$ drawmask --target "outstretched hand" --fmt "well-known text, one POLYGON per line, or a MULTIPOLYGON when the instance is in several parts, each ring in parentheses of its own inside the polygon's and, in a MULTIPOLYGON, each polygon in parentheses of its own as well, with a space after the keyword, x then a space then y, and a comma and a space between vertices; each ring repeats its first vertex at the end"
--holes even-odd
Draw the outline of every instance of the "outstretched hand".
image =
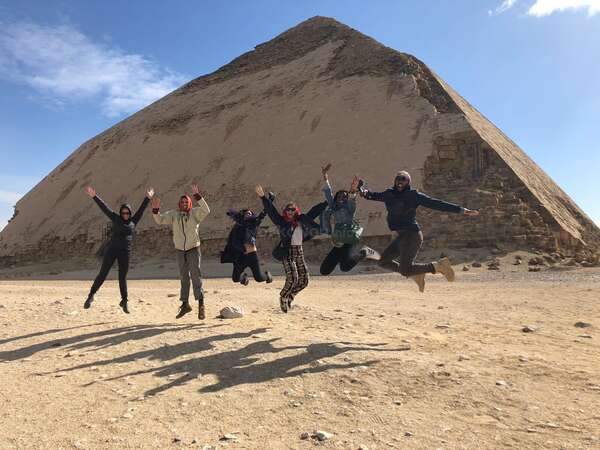
POLYGON ((472 217, 479 216, 479 214, 480 214, 478 210, 472 210, 465 208, 464 211, 464 215, 472 217))
POLYGON ((151 186, 146 192, 146 196, 148 199, 152 199, 154 196, 155 191, 154 190, 151 186))
POLYGON ((258 196, 262 198, 265 197, 265 193, 263 188, 261 185, 257 185, 255 188, 255 191, 258 196))
POLYGON ((86 194, 92 198, 96 196, 96 191, 93 187, 89 186, 88 185, 85 189, 86 194))
POLYGON ((355 193, 358 189, 359 184, 360 182, 360 178, 356 175, 355 175, 351 183, 350 191, 351 193, 355 193))
POLYGON ((160 205, 161 203, 160 198, 156 197, 152 197, 151 199, 151 203, 152 209, 160 209, 160 205))
POLYGON ((191 185, 192 193, 194 195, 200 194, 200 190, 198 185, 194 183, 194 184, 191 185))

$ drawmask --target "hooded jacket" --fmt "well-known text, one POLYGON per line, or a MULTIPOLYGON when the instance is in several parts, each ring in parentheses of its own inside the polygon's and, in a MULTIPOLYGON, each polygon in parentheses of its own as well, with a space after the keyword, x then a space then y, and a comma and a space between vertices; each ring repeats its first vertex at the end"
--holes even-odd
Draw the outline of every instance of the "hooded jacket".
POLYGON ((97 204, 101 210, 111 221, 111 236, 106 246, 116 249, 121 249, 130 251, 132 247, 132 242, 137 224, 141 219, 150 199, 146 197, 143 201, 139 208, 134 214, 129 204, 122 204, 119 209, 118 213, 111 210, 103 201, 100 197, 94 195, 93 199, 97 204), (120 216, 120 211, 125 208, 129 210, 130 214, 130 219, 126 221, 120 216))
MULTIPOLYGON (((281 240, 273 251, 272 255, 276 260, 281 260, 288 255, 291 244, 292 235, 295 227, 291 222, 287 222, 277 210, 274 205, 272 200, 266 196, 261 198, 265 210, 274 224, 278 227, 281 240)), ((303 236, 303 242, 308 241, 320 233, 320 225, 314 221, 325 209, 328 205, 326 201, 315 205, 305 214, 300 214, 297 219, 298 226, 302 226, 303 236)))
POLYGON ((366 191, 364 197, 369 200, 384 202, 387 210, 387 221, 389 229, 393 231, 407 230, 414 231, 420 231, 420 226, 416 220, 416 211, 419 206, 423 206, 430 209, 453 213, 460 213, 464 211, 463 207, 454 204, 430 197, 425 194, 413 189, 409 186, 402 190, 394 188, 390 188, 383 192, 376 192, 366 191))
MULTIPOLYGON (((210 210, 206 202, 199 193, 193 196, 198 206, 190 209, 187 212, 178 210, 171 210, 161 214, 158 209, 153 209, 153 219, 158 225, 172 224, 173 238, 174 245, 177 250, 186 251, 200 246, 199 225, 209 214, 210 210)), ((191 200, 187 204, 192 205, 191 200)))
POLYGON ((265 211, 250 218, 244 218, 239 212, 231 211, 227 214, 234 220, 235 224, 229 234, 227 243, 225 248, 221 253, 221 263, 230 263, 244 257, 246 250, 246 245, 256 245, 256 241, 258 228, 266 215, 265 211))

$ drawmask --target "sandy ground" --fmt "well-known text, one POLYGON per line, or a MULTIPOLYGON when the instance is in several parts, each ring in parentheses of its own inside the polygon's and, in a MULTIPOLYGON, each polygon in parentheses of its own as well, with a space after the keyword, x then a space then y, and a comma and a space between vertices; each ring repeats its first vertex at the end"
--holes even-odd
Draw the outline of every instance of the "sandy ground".
POLYGON ((452 284, 433 276, 422 295, 411 281, 389 273, 312 279, 310 287, 298 297, 296 308, 286 316, 278 310, 277 297, 282 278, 268 286, 253 284, 244 288, 225 279, 206 280, 208 319, 200 323, 194 313, 175 321, 178 286, 177 280, 135 280, 130 283, 132 314, 126 315, 119 310, 117 282, 107 281, 90 311, 80 308, 90 282, 50 280, 4 280, 0 284, 0 448, 163 448, 298 449, 315 447, 349 449, 428 448, 600 448, 600 268, 536 273, 480 270, 458 273, 459 279, 452 284), (243 305, 246 317, 227 321, 215 318, 221 306, 243 305), (333 434, 328 440, 301 439, 301 434, 322 430, 333 434), (533 333, 523 333, 523 324, 537 328, 533 333), (591 323, 588 329, 573 326, 578 321, 591 323))

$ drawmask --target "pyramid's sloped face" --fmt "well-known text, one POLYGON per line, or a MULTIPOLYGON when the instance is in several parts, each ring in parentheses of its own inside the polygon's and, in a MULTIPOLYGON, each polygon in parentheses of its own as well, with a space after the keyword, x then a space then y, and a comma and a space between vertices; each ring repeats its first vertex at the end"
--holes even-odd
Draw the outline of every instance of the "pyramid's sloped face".
MULTIPOLYGON (((464 120, 459 115, 439 115, 428 101, 418 95, 415 79, 410 76, 333 79, 320 76, 334 56, 339 43, 328 43, 290 63, 232 79, 184 94, 174 93, 85 144, 17 204, 18 214, 2 235, 2 254, 13 252, 22 244, 34 245, 44 238, 68 239, 85 233, 87 240, 97 240, 106 219, 82 191, 87 184, 94 186, 102 198, 113 207, 126 200, 136 205, 142 200, 146 186, 154 186, 165 208, 173 207, 194 180, 205 190, 212 212, 201 228, 204 239, 225 237, 230 224, 224 214, 229 207, 260 207, 253 190, 254 184, 261 183, 278 194, 279 205, 294 200, 305 210, 323 199, 320 166, 333 162, 332 179, 334 189, 347 188, 354 173, 365 177, 373 188, 384 189, 390 185, 397 170, 409 169, 419 184, 423 162, 432 151, 432 132, 464 126, 464 120)), ((387 233, 381 205, 363 202, 359 210, 370 234, 387 233)), ((139 227, 143 229, 155 226, 148 212, 139 227)))

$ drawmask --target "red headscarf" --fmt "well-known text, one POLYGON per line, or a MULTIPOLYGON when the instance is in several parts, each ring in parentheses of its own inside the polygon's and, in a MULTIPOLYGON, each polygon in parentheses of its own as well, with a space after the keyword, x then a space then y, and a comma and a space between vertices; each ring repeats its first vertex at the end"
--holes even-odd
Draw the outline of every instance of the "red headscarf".
POLYGON ((288 206, 287 204, 282 213, 282 216, 285 221, 292 224, 295 228, 298 224, 298 217, 300 216, 301 212, 300 208, 296 205, 292 203, 288 204, 288 206), (286 212, 287 208, 289 207, 292 206, 295 208, 295 212, 293 216, 291 218, 286 212))
POLYGON ((193 206, 192 200, 190 196, 186 195, 182 195, 180 198, 179 203, 179 210, 182 212, 189 213, 191 210, 193 206), (181 202, 182 199, 187 199, 188 203, 187 209, 182 209, 181 202))

